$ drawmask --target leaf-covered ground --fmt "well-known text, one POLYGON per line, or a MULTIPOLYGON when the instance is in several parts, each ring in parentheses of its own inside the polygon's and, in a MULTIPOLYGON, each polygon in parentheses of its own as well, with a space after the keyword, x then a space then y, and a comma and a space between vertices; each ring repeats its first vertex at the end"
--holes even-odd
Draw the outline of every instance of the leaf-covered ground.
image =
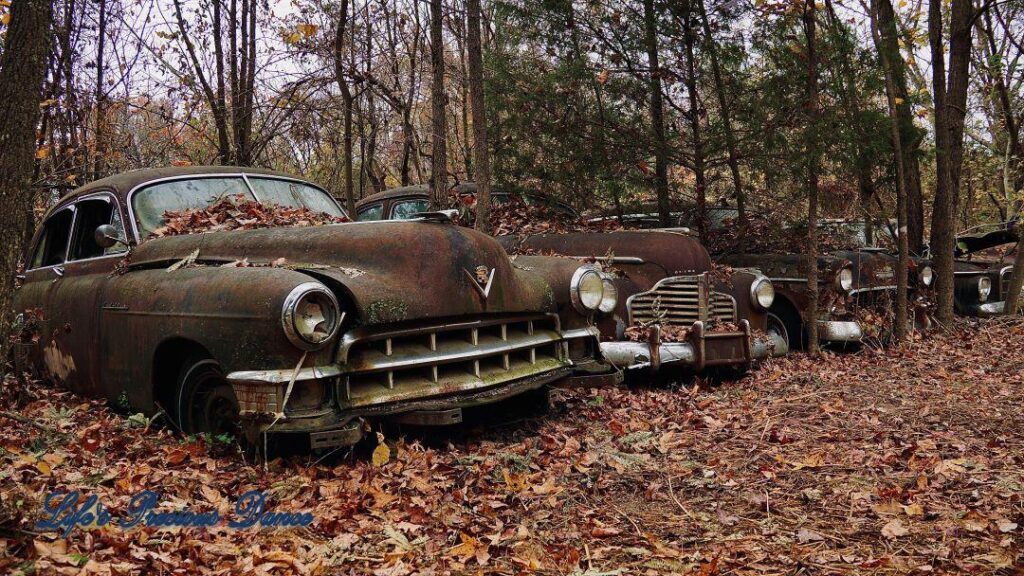
POLYGON ((936 335, 898 350, 830 355, 820 362, 799 356, 773 362, 742 380, 712 385, 559 392, 549 415, 436 438, 389 441, 390 450, 318 462, 308 455, 252 466, 217 442, 190 441, 71 394, 39 386, 4 385, 0 437, 0 573, 123 574, 578 574, 1013 573, 1021 564, 1024 511, 1024 322, 1004 320, 957 326, 952 334, 936 335), (145 487, 160 492, 163 509, 229 510, 236 496, 254 487, 268 491, 273 510, 310 510, 317 519, 308 529, 76 529, 67 540, 33 530, 46 492, 73 489, 96 495, 119 515, 132 495, 145 487))

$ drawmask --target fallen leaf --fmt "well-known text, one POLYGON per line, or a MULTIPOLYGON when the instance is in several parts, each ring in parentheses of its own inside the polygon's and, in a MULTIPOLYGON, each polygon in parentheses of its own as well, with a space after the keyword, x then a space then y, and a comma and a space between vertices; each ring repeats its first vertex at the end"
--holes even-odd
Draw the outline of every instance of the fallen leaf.
POLYGON ((895 539, 909 534, 909 530, 897 518, 889 522, 882 528, 881 532, 883 536, 889 539, 895 539))

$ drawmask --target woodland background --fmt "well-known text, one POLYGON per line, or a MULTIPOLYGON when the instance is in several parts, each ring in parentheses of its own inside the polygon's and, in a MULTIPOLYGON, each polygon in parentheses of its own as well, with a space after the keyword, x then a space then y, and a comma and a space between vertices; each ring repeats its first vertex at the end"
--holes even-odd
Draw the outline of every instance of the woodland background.
POLYGON ((3 229, 23 238, 9 244, 3 267, 13 270, 40 209, 77 185, 121 170, 153 166, 221 163, 273 167, 319 181, 351 206, 355 200, 388 187, 433 181, 436 194, 449 185, 469 179, 544 190, 586 210, 611 213, 642 209, 667 213, 684 205, 731 203, 742 211, 813 222, 820 216, 895 219, 904 204, 909 254, 921 254, 929 244, 936 259, 940 319, 951 317, 952 233, 979 223, 1014 219, 1020 207, 1024 176, 1022 141, 1024 5, 1018 0, 683 0, 595 1, 451 0, 281 0, 140 0, 7 0, 0 2, 5 70, 0 105, 0 139, 14 144, 0 153, 4 203, 11 208, 3 229))

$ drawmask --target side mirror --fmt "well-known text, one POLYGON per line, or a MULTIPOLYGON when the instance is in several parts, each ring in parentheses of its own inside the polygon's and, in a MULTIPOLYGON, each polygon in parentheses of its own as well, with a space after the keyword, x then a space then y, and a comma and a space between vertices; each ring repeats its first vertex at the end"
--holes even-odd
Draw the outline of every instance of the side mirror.
POLYGON ((120 243, 126 244, 126 242, 120 237, 116 228, 109 224, 105 224, 97 227, 94 233, 94 240, 97 245, 102 248, 108 248, 120 243))

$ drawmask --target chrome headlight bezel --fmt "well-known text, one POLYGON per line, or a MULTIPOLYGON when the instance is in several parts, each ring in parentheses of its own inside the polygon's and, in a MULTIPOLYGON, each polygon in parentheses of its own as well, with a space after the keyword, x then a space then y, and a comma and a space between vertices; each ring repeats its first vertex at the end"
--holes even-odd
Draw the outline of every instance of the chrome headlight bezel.
POLYGON ((846 265, 839 270, 835 275, 834 282, 834 288, 841 293, 848 294, 852 291, 854 279, 852 266, 846 265))
POLYGON ((596 311, 599 307, 603 296, 603 280, 599 271, 596 267, 585 265, 576 269, 570 281, 570 298, 573 306, 579 313, 586 314, 596 311), (596 293, 592 292, 595 280, 599 289, 596 293), (584 285, 589 283, 589 288, 584 285))
POLYGON ((598 307, 599 311, 606 314, 614 311, 618 304, 618 290, 608 275, 602 275, 602 286, 603 290, 601 302, 598 307))
POLYGON ((934 272, 931 266, 925 265, 920 270, 918 277, 922 285, 926 287, 930 287, 934 281, 934 272))
POLYGON ((992 286, 992 280, 987 276, 982 276, 978 278, 977 287, 979 301, 983 303, 986 302, 991 294, 992 286))
POLYGON ((759 276, 752 283, 750 289, 750 297, 752 306, 756 309, 762 311, 767 311, 774 302, 775 294, 774 287, 769 279, 764 276, 759 276))
POLYGON ((331 341, 339 331, 343 315, 336 297, 326 286, 317 282, 306 282, 296 286, 286 297, 282 306, 282 326, 286 335, 290 342, 300 349, 309 351, 321 349, 331 341), (328 325, 325 335, 318 339, 312 339, 303 334, 297 323, 299 317, 298 306, 311 298, 319 299, 322 312, 328 325))

